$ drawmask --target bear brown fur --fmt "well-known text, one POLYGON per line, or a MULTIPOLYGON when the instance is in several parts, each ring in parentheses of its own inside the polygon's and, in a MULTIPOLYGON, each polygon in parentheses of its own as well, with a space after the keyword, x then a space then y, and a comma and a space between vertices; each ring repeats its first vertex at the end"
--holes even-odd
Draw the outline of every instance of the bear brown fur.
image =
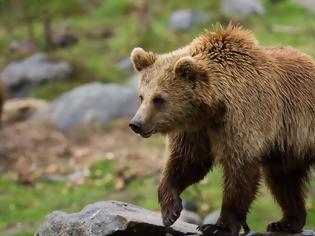
POLYGON ((262 173, 272 193, 282 210, 283 216, 281 220, 268 225, 267 230, 293 233, 302 231, 306 217, 305 202, 305 187, 311 167, 315 162, 315 64, 312 58, 290 47, 277 47, 267 48, 260 46, 250 32, 237 26, 230 25, 225 28, 215 27, 213 32, 206 32, 184 47, 170 53, 159 55, 136 48, 131 52, 131 59, 136 70, 141 72, 139 91, 141 102, 140 108, 129 124, 132 129, 144 137, 148 137, 155 133, 161 133, 166 135, 168 159, 161 177, 158 193, 164 225, 168 226, 174 223, 179 216, 182 209, 180 194, 189 186, 203 179, 214 163, 221 164, 224 172, 224 191, 220 217, 215 225, 203 225, 198 228, 208 236, 218 232, 238 234, 242 226, 246 228, 246 216, 256 195, 262 173))

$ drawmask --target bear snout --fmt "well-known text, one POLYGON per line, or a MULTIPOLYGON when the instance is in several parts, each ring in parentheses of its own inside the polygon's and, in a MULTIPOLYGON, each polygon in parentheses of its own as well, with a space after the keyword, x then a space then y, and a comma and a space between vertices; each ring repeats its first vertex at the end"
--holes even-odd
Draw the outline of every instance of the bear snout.
POLYGON ((142 124, 140 122, 134 121, 130 121, 129 126, 136 134, 140 134, 142 131, 142 124))

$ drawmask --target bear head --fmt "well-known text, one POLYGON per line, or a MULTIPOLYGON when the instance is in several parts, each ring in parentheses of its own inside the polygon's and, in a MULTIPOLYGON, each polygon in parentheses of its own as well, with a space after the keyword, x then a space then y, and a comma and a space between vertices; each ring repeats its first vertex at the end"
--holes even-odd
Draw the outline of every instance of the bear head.
POLYGON ((181 130, 187 128, 191 129, 194 125, 196 121, 196 117, 202 107, 202 102, 200 98, 200 88, 205 84, 209 77, 206 67, 203 62, 190 56, 189 49, 185 48, 179 50, 168 54, 159 55, 146 51, 141 48, 135 48, 131 54, 131 60, 135 69, 141 73, 139 87, 139 96, 141 104, 137 112, 129 124, 133 131, 139 134, 143 137, 149 137, 154 133, 160 133, 165 134, 174 130, 181 130))

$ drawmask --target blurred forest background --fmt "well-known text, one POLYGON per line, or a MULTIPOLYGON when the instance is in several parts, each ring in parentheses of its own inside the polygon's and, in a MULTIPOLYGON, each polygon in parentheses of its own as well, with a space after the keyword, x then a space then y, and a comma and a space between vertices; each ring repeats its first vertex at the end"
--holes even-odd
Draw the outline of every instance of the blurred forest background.
MULTIPOLYGON (((8 99, 4 109, 2 129, 0 133, 0 235, 32 235, 46 215, 54 210, 77 211, 87 204, 102 200, 114 199, 133 203, 152 210, 159 210, 156 192, 160 170, 164 162, 164 140, 159 135, 146 140, 133 135, 127 126, 128 119, 138 107, 136 86, 137 77, 129 60, 129 52, 137 46, 159 53, 170 51, 185 45, 205 29, 211 29, 211 25, 218 22, 225 25, 231 20, 252 30, 262 45, 291 45, 314 57, 315 53, 315 0, 208 0, 202 1, 180 0, 50 0, 0 0, 0 78, 4 83, 8 99)), ((195 221, 199 222, 209 214, 213 217, 220 207, 222 194, 222 181, 221 170, 217 167, 198 185, 193 186, 184 192, 183 197, 190 211, 196 211, 195 221)), ((265 231, 266 225, 280 217, 280 210, 263 183, 261 189, 249 215, 248 222, 254 231, 265 231)), ((306 228, 315 230, 315 186, 313 182, 307 201, 308 218, 306 228)))

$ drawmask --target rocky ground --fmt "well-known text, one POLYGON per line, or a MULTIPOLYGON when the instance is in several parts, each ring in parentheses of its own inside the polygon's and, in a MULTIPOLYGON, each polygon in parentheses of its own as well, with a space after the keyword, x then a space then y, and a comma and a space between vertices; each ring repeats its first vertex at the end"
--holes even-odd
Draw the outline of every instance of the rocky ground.
POLYGON ((163 161, 163 141, 159 138, 156 139, 157 145, 151 145, 152 141, 149 142, 134 135, 128 128, 128 119, 121 119, 107 126, 93 125, 88 125, 67 132, 63 132, 55 128, 50 123, 32 124, 28 122, 22 122, 9 125, 4 125, 0 133, 0 167, 1 165, 0 174, 8 171, 16 173, 21 183, 29 184, 40 178, 56 178, 60 175, 86 170, 98 160, 113 160, 121 164, 117 165, 123 170, 127 165, 131 165, 135 175, 147 175, 158 171, 163 161))
POLYGON ((63 212, 57 211, 48 216, 37 232, 37 236, 72 235, 74 234, 79 235, 89 236, 102 235, 134 235, 143 236, 147 235, 158 236, 162 236, 199 235, 195 225, 179 221, 169 228, 164 227, 159 213, 143 209, 134 205, 120 202, 110 201, 105 202, 100 202, 86 206, 81 212, 72 214, 67 214, 63 212))
MULTIPOLYGON (((164 227, 161 220, 160 213, 149 211, 134 205, 121 202, 111 201, 107 201, 105 202, 98 202, 87 206, 79 212, 70 214, 65 213, 60 211, 56 211, 48 215, 36 233, 37 236, 51 236, 60 235, 65 236, 76 235, 93 236, 100 235, 104 236, 108 235, 119 236, 145 236, 149 235, 156 236, 179 236, 188 235, 195 236, 203 234, 197 230, 197 225, 191 224, 178 220, 175 224, 170 227, 164 227)), ((243 233, 240 235, 257 236, 262 236, 266 235, 271 236, 275 236, 280 235, 284 236, 287 234, 271 233, 262 233, 250 232, 248 233, 243 233)), ((296 236, 315 236, 315 231, 309 230, 293 235, 296 236)), ((225 233, 214 234, 220 236, 231 236, 231 234, 225 233)))

